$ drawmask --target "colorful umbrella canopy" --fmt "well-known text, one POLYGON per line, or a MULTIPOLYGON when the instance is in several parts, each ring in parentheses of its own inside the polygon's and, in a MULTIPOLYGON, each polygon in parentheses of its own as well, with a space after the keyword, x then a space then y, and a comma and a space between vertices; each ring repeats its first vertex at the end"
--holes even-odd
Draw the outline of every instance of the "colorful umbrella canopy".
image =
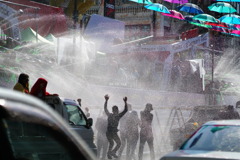
POLYGON ((185 19, 183 15, 181 13, 174 10, 169 10, 170 12, 170 14, 166 13, 162 13, 162 15, 171 17, 176 18, 181 20, 185 19))
POLYGON ((190 24, 197 26, 206 28, 211 29, 213 27, 210 25, 203 24, 205 23, 200 21, 198 22, 191 22, 189 21, 190 24))
POLYGON ((178 10, 181 11, 182 11, 194 14, 200 14, 204 13, 202 9, 195 4, 191 3, 187 3, 183 4, 177 7, 178 10))
POLYGON ((218 1, 231 2, 240 2, 240 0, 215 0, 218 1))
POLYGON ((240 37, 240 35, 239 34, 235 34, 231 33, 230 35, 238 37, 240 37))
POLYGON ((206 25, 208 25, 220 27, 228 28, 228 25, 225 23, 219 21, 221 20, 215 19, 219 22, 218 23, 210 22, 205 22, 206 25))
POLYGON ((195 16, 194 15, 193 19, 202 21, 209 22, 218 23, 217 19, 216 19, 212 16, 208 14, 199 14, 195 16))
POLYGON ((188 15, 184 16, 184 19, 187 21, 193 21, 193 17, 195 16, 192 15, 188 15))
POLYGON ((238 28, 233 24, 228 24, 228 28, 232 30, 239 30, 239 28, 238 28))
POLYGON ((228 14, 226 15, 225 15, 219 18, 220 21, 225 23, 234 24, 240 24, 240 16, 235 14, 228 14))
POLYGON ((240 35, 240 30, 232 30, 231 34, 232 32, 232 34, 236 34, 240 35))
POLYGON ((230 33, 232 32, 228 29, 214 26, 210 29, 212 30, 220 32, 229 33, 230 33))
POLYGON ((188 3, 188 0, 163 0, 171 3, 174 3, 181 4, 188 3))
POLYGON ((239 28, 240 28, 240 24, 234 24, 234 27, 239 28))
POLYGON ((128 0, 130 1, 142 4, 152 4, 151 0, 128 0))
POLYGON ((223 2, 218 2, 216 3, 211 4, 213 5, 208 6, 208 8, 210 11, 214 11, 220 13, 232 13, 236 12, 236 10, 231 4, 223 2))
POLYGON ((169 13, 170 15, 170 11, 167 9, 168 8, 163 5, 158 3, 154 3, 144 6, 145 8, 159 12, 165 13, 169 13))

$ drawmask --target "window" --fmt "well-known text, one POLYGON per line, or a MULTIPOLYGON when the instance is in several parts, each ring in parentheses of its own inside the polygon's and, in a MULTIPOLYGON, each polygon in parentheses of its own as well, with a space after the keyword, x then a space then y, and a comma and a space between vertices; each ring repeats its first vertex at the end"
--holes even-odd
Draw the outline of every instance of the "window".
MULTIPOLYGON (((6 132, 7 138, 10 143, 10 146, 13 152, 13 155, 15 159, 23 159, 30 160, 34 159, 41 160, 48 160, 52 159, 65 160, 69 160, 74 158, 69 156, 72 154, 69 151, 67 146, 65 146, 64 142, 62 142, 57 140, 62 139, 57 134, 48 128, 44 126, 36 124, 16 121, 6 120, 4 120, 4 129, 6 132)), ((5 137, 1 136, 0 138, 4 138, 7 139, 5 137)), ((4 152, 0 153, 4 155, 4 152)))
POLYGON ((83 113, 78 107, 78 106, 66 104, 65 106, 66 106, 68 114, 69 122, 74 124, 75 125, 86 125, 87 123, 85 117, 83 113))

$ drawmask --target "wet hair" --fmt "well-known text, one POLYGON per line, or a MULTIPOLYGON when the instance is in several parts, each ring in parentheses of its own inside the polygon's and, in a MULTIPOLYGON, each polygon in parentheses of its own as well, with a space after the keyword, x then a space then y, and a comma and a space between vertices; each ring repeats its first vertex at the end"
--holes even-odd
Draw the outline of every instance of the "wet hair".
POLYGON ((240 101, 237 101, 236 104, 236 108, 238 108, 240 107, 239 105, 240 105, 240 101), (239 106, 239 107, 238 107, 238 106, 239 106))
POLYGON ((151 103, 147 103, 145 109, 146 111, 150 111, 153 110, 152 104, 151 103))
POLYGON ((232 105, 228 105, 227 108, 227 110, 233 110, 234 108, 234 106, 232 105))
POLYGON ((29 80, 29 76, 27 74, 23 73, 21 73, 18 78, 18 82, 20 83, 24 81, 29 80))
POLYGON ((26 73, 21 73, 18 78, 18 83, 19 83, 25 86, 26 84, 29 80, 29 75, 25 74, 26 73))
POLYGON ((114 112, 118 111, 118 108, 115 104, 112 108, 113 113, 114 112))

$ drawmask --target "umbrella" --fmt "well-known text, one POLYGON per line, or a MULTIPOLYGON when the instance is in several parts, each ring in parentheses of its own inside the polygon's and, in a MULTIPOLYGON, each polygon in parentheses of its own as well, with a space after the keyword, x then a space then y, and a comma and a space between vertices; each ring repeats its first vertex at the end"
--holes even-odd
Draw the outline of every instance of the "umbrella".
POLYGON ((205 22, 206 25, 208 25, 220 27, 228 28, 228 25, 227 24, 220 21, 221 20, 215 19, 219 22, 218 23, 210 22, 205 22))
POLYGON ((176 3, 181 4, 188 3, 188 0, 163 0, 171 3, 176 3))
POLYGON ((184 16, 180 13, 174 10, 169 10, 170 12, 170 14, 166 13, 162 13, 162 15, 171 17, 176 18, 182 20, 184 19, 184 16))
POLYGON ((191 24, 197 26, 207 28, 212 28, 212 26, 211 25, 207 25, 203 22, 202 21, 193 19, 194 16, 192 15, 187 15, 183 17, 186 19, 184 20, 191 24))
POLYGON ((234 27, 239 28, 240 28, 240 24, 234 24, 234 27))
POLYGON ((227 29, 219 27, 214 26, 210 29, 212 30, 220 32, 229 33, 231 33, 229 29, 227 29))
POLYGON ((178 10, 181 11, 182 11, 194 14, 200 14, 204 13, 202 9, 195 4, 191 3, 187 3, 183 4, 177 7, 178 10))
POLYGON ((214 11, 220 13, 232 13, 236 12, 236 9, 232 7, 232 5, 228 3, 222 2, 218 2, 216 3, 211 4, 213 5, 208 6, 208 8, 210 11, 214 11))
POLYGON ((240 30, 233 24, 228 24, 228 28, 232 30, 240 30))
POLYGON ((187 21, 194 21, 193 18, 195 16, 191 15, 187 15, 183 17, 185 18, 184 19, 187 21))
POLYGON ((153 4, 149 4, 143 7, 145 7, 145 8, 159 12, 165 13, 169 13, 170 15, 170 11, 167 9, 168 8, 163 5, 158 3, 151 3, 153 4))
POLYGON ((205 23, 201 21, 197 21, 199 22, 193 21, 194 22, 189 21, 190 24, 197 26, 206 28, 211 29, 212 27, 213 26, 209 25, 203 24, 205 23))
POLYGON ((218 1, 231 2, 240 2, 240 0, 216 0, 214 1, 218 1))
POLYGON ((240 35, 240 30, 232 30, 232 32, 230 33, 240 35))
POLYGON ((231 33, 230 35, 238 37, 240 37, 240 35, 239 34, 235 34, 231 33))
POLYGON ((130 1, 143 4, 152 4, 151 0, 128 0, 130 1))
POLYGON ((194 15, 193 19, 203 21, 209 22, 218 23, 217 19, 216 19, 212 16, 208 14, 199 14, 195 16, 194 15))
POLYGON ((225 23, 236 24, 240 24, 240 16, 235 14, 228 14, 226 15, 225 15, 219 18, 220 21, 225 23))

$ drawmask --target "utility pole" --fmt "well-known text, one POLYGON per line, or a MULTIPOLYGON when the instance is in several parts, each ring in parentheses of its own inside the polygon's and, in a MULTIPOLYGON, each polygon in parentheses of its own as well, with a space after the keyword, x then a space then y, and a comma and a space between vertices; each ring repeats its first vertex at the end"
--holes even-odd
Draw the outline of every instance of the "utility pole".
POLYGON ((77 43, 76 42, 76 34, 75 36, 76 32, 78 19, 78 12, 77 7, 78 3, 76 2, 79 0, 74 0, 74 6, 73 15, 74 27, 73 25, 74 32, 73 30, 74 34, 73 32, 74 36, 73 34, 73 44, 77 43))
MULTIPOLYGON (((152 21, 153 33, 153 38, 156 38, 156 11, 153 11, 152 21)), ((156 0, 153 0, 153 3, 156 3, 156 0)))
POLYGON ((78 6, 77 0, 74 0, 74 8, 73 15, 74 25, 74 29, 76 29, 76 27, 78 20, 78 15, 77 4, 78 6))

